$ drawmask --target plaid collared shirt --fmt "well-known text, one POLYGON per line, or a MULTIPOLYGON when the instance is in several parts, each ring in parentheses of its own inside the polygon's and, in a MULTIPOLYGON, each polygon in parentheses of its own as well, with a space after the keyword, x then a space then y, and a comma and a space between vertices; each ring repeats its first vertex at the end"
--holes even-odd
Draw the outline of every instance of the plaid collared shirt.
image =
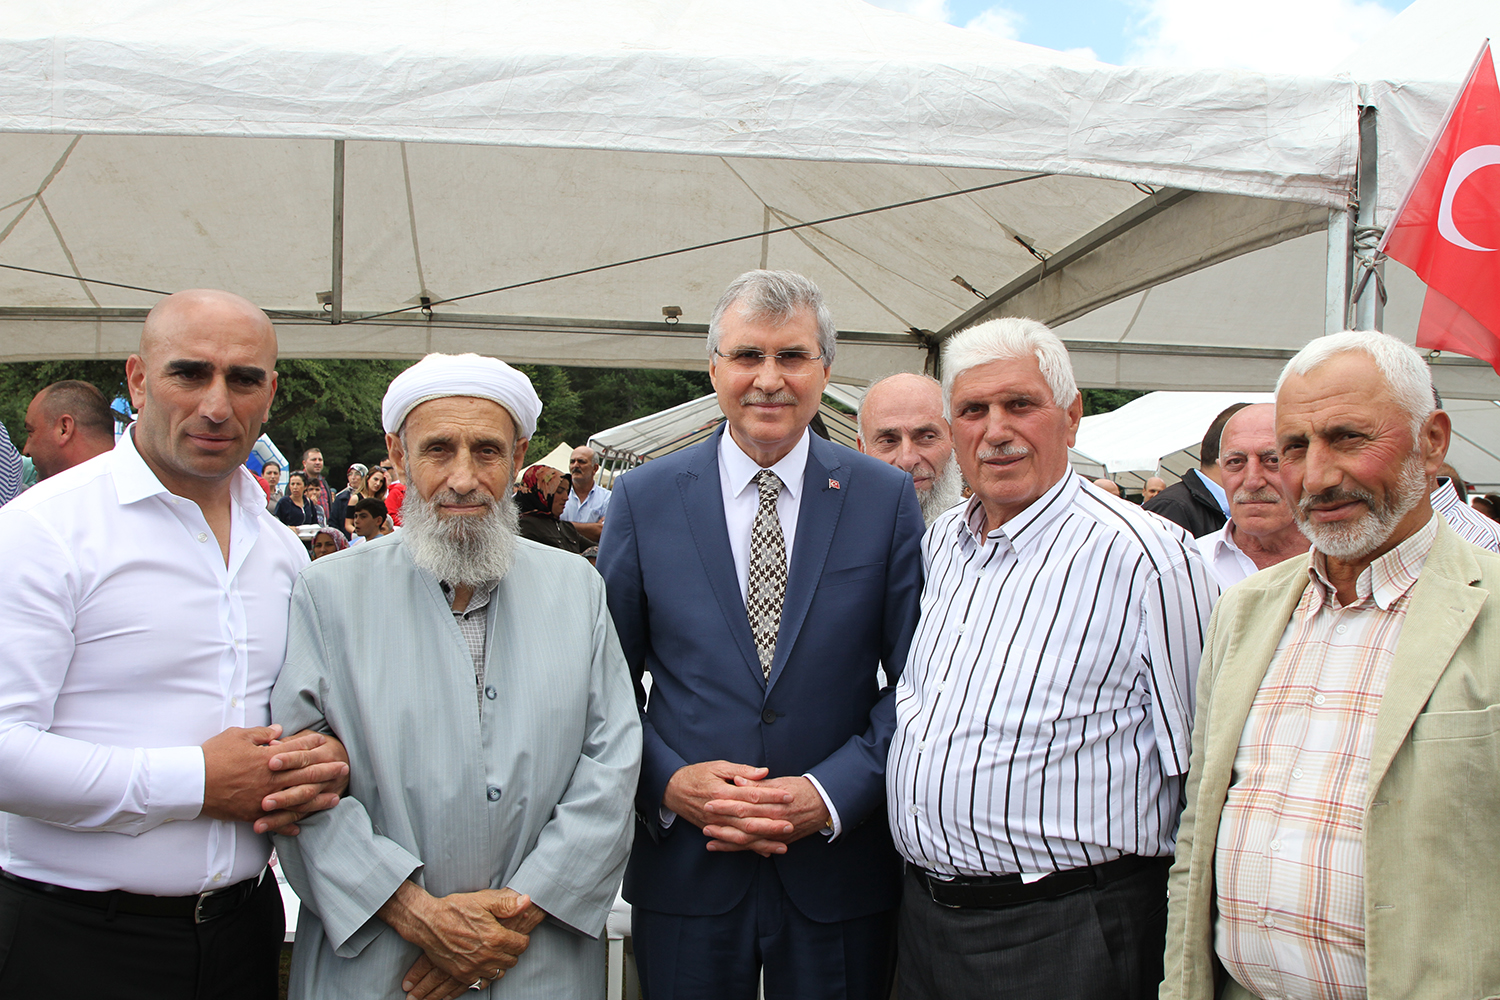
MULTIPOLYGON (((482 709, 484 696, 485 657, 487 633, 487 610, 493 593, 499 580, 491 582, 480 588, 475 588, 464 611, 453 610, 454 619, 464 638, 472 659, 475 673, 477 698, 482 709)), ((441 587, 451 610, 455 593, 454 587, 443 581, 441 587)))
POLYGON ((1291 999, 1341 1000, 1366 997, 1363 826, 1368 795, 1369 757, 1376 720, 1411 592, 1436 536, 1438 518, 1434 518, 1359 574, 1355 602, 1343 607, 1327 578, 1325 556, 1314 553, 1309 581, 1256 694, 1244 726, 1218 834, 1215 869, 1219 912, 1214 946, 1229 974, 1258 996, 1291 999))

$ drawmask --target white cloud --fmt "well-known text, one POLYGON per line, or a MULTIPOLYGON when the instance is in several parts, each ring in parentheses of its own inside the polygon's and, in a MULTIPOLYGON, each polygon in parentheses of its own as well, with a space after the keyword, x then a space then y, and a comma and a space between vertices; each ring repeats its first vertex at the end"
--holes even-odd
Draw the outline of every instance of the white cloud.
POLYGON ((1236 67, 1276 73, 1326 74, 1396 15, 1375 0, 1258 0, 1253 5, 1231 4, 1221 0, 1137 0, 1141 17, 1128 38, 1127 64, 1199 67, 1236 67))
POLYGON ((1024 23, 1024 16, 1000 6, 995 6, 984 10, 964 25, 964 27, 983 31, 1011 40, 1020 40, 1020 30, 1024 23))

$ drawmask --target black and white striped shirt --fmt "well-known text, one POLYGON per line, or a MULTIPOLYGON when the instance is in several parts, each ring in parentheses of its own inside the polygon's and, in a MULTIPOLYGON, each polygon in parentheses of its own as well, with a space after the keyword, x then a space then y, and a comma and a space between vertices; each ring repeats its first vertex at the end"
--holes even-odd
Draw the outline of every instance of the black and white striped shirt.
POLYGON ((896 694, 897 725, 887 768, 888 810, 896 847, 910 862, 932 871, 973 875, 1056 871, 1096 864, 1126 854, 1157 856, 1172 854, 1187 764, 1197 671, 1212 604, 1218 593, 1191 537, 1179 527, 1099 490, 1070 471, 1038 500, 984 537, 985 514, 977 498, 935 520, 924 539, 925 582, 920 621, 896 694))

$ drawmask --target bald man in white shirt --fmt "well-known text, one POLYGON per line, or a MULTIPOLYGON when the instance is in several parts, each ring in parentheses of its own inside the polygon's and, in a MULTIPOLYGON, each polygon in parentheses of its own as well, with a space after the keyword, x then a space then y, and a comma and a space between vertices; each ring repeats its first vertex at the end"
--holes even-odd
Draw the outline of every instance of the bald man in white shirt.
POLYGON ((0 512, 0 548, 9 563, 6 597, 0 604, 0 913, 0 996, 86 994, 147 1000, 274 997, 284 925, 277 882, 268 873, 269 831, 295 832, 303 814, 332 805, 346 783, 347 759, 337 741, 309 732, 277 745, 280 728, 269 725, 269 692, 283 661, 291 584, 308 559, 300 544, 265 512, 263 492, 243 464, 275 397, 276 339, 268 317, 248 301, 221 291, 189 291, 167 297, 152 310, 125 372, 139 418, 113 450, 51 477, 0 512), (91 969, 107 974, 107 985, 78 978, 91 969))

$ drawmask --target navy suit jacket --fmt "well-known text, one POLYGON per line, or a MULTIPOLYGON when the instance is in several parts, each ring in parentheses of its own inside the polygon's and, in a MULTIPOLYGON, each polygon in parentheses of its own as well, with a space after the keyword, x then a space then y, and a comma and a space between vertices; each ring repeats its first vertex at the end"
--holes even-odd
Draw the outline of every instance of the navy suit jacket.
POLYGON ((633 904, 668 914, 724 914, 744 897, 761 858, 752 852, 710 853, 702 832, 683 819, 663 831, 659 819, 664 791, 672 774, 686 764, 720 759, 769 769, 772 777, 814 774, 838 810, 843 835, 833 840, 813 833, 773 859, 787 895, 802 913, 817 921, 845 920, 889 909, 898 903, 900 870, 885 820, 884 769, 894 723, 894 688, 918 618, 922 576, 920 542, 924 527, 910 475, 869 457, 812 435, 776 652, 768 681, 762 674, 730 550, 717 460, 721 430, 703 442, 630 471, 616 482, 597 560, 621 643, 635 677, 652 673, 651 699, 642 709, 644 751, 637 807, 640 823, 625 879, 625 895, 633 904), (881 687, 876 668, 883 664, 889 683, 881 687))

